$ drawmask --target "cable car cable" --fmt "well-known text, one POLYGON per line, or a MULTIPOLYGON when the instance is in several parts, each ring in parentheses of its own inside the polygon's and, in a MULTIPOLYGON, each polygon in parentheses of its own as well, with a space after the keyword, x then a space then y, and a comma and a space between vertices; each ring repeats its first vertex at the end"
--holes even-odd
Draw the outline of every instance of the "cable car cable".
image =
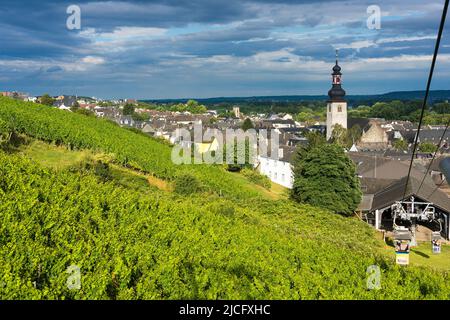
POLYGON ((414 143, 413 151, 404 190, 403 199, 405 199, 410 178, 415 155, 419 138, 420 131, 422 126, 423 119, 428 98, 435 66, 437 57, 444 28, 449 4, 450 0, 446 0, 444 6, 440 24, 437 38, 434 52, 431 66, 428 78, 427 85, 423 102, 422 107, 418 128, 414 143))

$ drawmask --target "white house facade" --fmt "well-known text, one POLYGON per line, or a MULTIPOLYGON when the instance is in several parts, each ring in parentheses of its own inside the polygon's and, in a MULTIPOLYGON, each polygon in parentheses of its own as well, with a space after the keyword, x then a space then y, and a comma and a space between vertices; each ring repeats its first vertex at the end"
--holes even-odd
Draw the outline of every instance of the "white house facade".
POLYGON ((293 148, 282 147, 279 151, 279 158, 277 159, 265 156, 258 156, 258 168, 260 173, 269 177, 271 181, 275 183, 283 186, 290 189, 293 187, 294 180, 292 166, 290 160, 294 150, 293 148))

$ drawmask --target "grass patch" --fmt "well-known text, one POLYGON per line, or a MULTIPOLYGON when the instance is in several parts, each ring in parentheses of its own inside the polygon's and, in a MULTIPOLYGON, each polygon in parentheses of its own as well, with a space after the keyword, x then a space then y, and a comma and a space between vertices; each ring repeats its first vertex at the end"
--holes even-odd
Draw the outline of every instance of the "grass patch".
POLYGON ((410 258, 411 265, 426 266, 440 270, 450 271, 450 245, 442 245, 441 250, 441 254, 433 254, 432 249, 431 243, 425 242, 411 249, 410 258))
MULTIPOLYGON (((450 271, 450 245, 444 243, 441 248, 441 254, 433 254, 431 244, 430 242, 423 242, 418 244, 418 246, 411 248, 410 255, 410 265, 413 266, 429 267, 438 271, 450 271)), ((383 250, 381 250, 385 257, 390 258, 394 261, 395 259, 395 251, 393 246, 390 244, 385 246, 383 250)))
POLYGON ((41 141, 36 140, 27 145, 22 145, 19 149, 19 154, 32 160, 47 168, 52 168, 58 170, 62 170, 82 162, 93 156, 92 152, 88 150, 76 151, 71 151, 63 146, 57 146, 45 143, 41 141))
POLYGON ((116 165, 110 165, 110 169, 111 175, 113 179, 113 182, 119 185, 128 189, 132 189, 139 192, 143 193, 147 193, 150 191, 154 191, 160 189, 150 183, 147 176, 141 173, 116 165))

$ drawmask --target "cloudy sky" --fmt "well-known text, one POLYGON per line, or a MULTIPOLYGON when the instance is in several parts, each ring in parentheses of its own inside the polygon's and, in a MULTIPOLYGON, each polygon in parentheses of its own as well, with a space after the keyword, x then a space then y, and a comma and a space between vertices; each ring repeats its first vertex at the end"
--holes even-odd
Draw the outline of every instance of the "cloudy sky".
MULTIPOLYGON (((185 0, 121 1, 2 0, 0 12, 0 91, 11 90, 23 91, 35 95, 44 93, 88 95, 104 98, 168 98, 308 94, 326 94, 330 86, 330 72, 334 63, 335 49, 339 47, 344 86, 349 94, 370 94, 401 90, 421 90, 425 87, 444 0, 338 0, 280 0, 185 0), (81 30, 69 30, 66 24, 68 17, 67 6, 77 4, 81 9, 81 30), (381 8, 381 30, 367 28, 368 6, 376 4, 381 8)), ((446 26, 432 89, 450 89, 450 21, 446 26)))

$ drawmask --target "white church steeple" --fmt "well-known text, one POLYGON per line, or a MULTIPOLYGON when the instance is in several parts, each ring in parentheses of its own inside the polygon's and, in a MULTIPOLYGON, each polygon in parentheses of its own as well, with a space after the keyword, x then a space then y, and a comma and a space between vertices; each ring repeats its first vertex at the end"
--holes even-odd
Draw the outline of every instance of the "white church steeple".
POLYGON ((326 136, 328 141, 332 135, 333 127, 337 124, 341 125, 343 128, 347 128, 347 103, 344 98, 347 93, 341 88, 342 81, 342 77, 341 68, 338 62, 338 50, 336 50, 336 64, 333 68, 332 79, 332 89, 328 92, 329 98, 327 105, 327 131, 326 136))

